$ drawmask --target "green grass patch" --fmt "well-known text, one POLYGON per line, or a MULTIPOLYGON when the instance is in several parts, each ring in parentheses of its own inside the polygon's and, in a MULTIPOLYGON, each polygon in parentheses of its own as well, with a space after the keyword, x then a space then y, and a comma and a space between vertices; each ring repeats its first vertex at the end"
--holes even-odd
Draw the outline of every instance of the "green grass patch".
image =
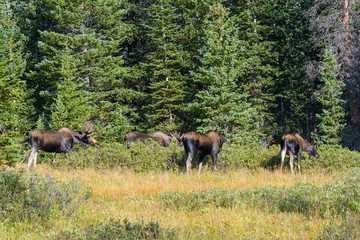
POLYGON ((76 181, 63 183, 58 181, 54 178, 49 176, 45 177, 35 174, 28 175, 21 171, 0 171, 0 222, 10 224, 13 222, 19 222, 24 221, 33 224, 43 224, 50 220, 60 216, 70 217, 90 196, 93 190, 76 181))
POLYGON ((137 223, 133 223, 126 219, 122 221, 120 220, 111 220, 92 225, 84 228, 75 227, 67 228, 51 236, 52 239, 56 239, 60 240, 65 239, 127 239, 131 240, 142 239, 176 239, 176 231, 172 229, 161 228, 157 222, 151 222, 147 223, 141 222, 137 223))
POLYGON ((247 190, 236 190, 220 189, 204 190, 198 191, 194 190, 181 192, 173 191, 168 191, 157 196, 159 202, 165 208, 170 208, 183 209, 187 211, 194 211, 201 210, 205 208, 216 208, 221 207, 226 208, 230 208, 238 206, 249 207, 255 207, 271 211, 292 212, 314 216, 319 214, 322 218, 334 215, 342 215, 348 212, 360 213, 360 178, 358 173, 348 178, 346 181, 325 185, 320 187, 312 184, 305 184, 299 183, 289 187, 274 187, 270 186, 258 187, 247 190))

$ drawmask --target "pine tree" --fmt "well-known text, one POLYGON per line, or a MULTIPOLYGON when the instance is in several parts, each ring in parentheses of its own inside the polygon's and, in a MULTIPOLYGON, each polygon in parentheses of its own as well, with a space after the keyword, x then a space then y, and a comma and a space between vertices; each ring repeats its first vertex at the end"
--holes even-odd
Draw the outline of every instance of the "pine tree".
MULTIPOLYGON (((360 150, 360 110, 360 90, 359 86, 360 62, 358 47, 360 38, 359 37, 360 22, 359 7, 358 1, 342 0, 314 0, 313 5, 308 12, 310 19, 310 28, 313 42, 324 52, 326 46, 331 45, 333 49, 333 53, 336 60, 340 66, 339 70, 338 79, 346 84, 344 91, 348 101, 348 122, 351 127, 352 136, 347 143, 348 146, 360 150)), ((314 67, 313 75, 317 76, 321 70, 314 67)), ((315 63, 314 66, 319 65, 315 63)))
POLYGON ((123 44, 132 33, 134 27, 124 21, 127 14, 126 1, 121 2, 114 0, 98 0, 91 2, 90 13, 91 24, 88 25, 92 30, 91 39, 83 58, 84 64, 82 70, 83 78, 89 80, 89 86, 90 102, 93 109, 90 117, 95 120, 97 127, 97 131, 100 140, 113 141, 122 141, 124 135, 132 129, 133 108, 131 107, 134 101, 139 98, 139 92, 131 85, 137 78, 136 74, 132 68, 125 65, 123 52, 123 44))
POLYGON ((310 138, 310 133, 315 128, 314 116, 319 109, 312 97, 315 90, 315 86, 314 82, 309 80, 306 74, 306 63, 313 60, 315 52, 313 47, 310 43, 309 29, 309 24, 306 18, 305 11, 312 5, 312 0, 293 1, 279 0, 274 0, 267 3, 267 12, 267 18, 265 14, 262 19, 268 28, 265 35, 265 39, 273 42, 273 46, 274 58, 277 62, 273 64, 278 70, 274 83, 273 93, 276 97, 276 106, 270 110, 276 112, 274 122, 282 133, 298 131, 304 132, 306 138, 310 138))
POLYGON ((40 62, 35 65, 35 69, 30 77, 38 83, 41 102, 40 112, 45 112, 46 118, 50 119, 52 129, 64 125, 75 128, 84 124, 84 120, 91 120, 95 125, 98 139, 106 138, 108 140, 122 140, 125 133, 131 129, 131 124, 129 120, 130 110, 127 106, 137 93, 128 89, 125 80, 131 79, 130 68, 123 66, 124 62, 121 53, 121 46, 130 28, 122 21, 126 12, 123 6, 124 2, 99 0, 95 1, 54 1, 43 0, 33 3, 37 13, 43 16, 37 16, 36 20, 48 19, 33 25, 41 29, 38 41, 38 51, 42 57, 40 62))
POLYGON ((172 1, 164 0, 154 1, 149 10, 150 17, 147 21, 145 28, 148 38, 151 39, 151 46, 150 53, 147 57, 147 61, 142 64, 142 68, 145 72, 150 81, 148 88, 148 94, 149 100, 145 108, 149 116, 149 127, 167 132, 176 129, 179 121, 178 115, 182 108, 182 104, 184 97, 184 89, 183 76, 181 72, 184 64, 182 49, 178 42, 181 35, 180 24, 179 20, 180 16, 176 11, 177 9, 172 5, 172 1))
POLYGON ((22 50, 25 37, 20 32, 20 30, 14 18, 12 9, 8 1, 0 1, 0 149, 0 159, 5 159, 11 162, 20 156, 21 148, 18 144, 19 141, 23 141, 23 136, 30 128, 29 122, 31 121, 30 116, 31 110, 30 103, 27 98, 30 91, 27 90, 25 81, 21 79, 25 69, 25 60, 22 50))
POLYGON ((241 41, 242 51, 240 52, 239 59, 241 63, 241 74, 238 80, 237 84, 250 94, 248 100, 255 109, 256 113, 253 117, 256 123, 256 133, 260 138, 271 133, 274 123, 274 114, 271 110, 274 106, 274 90, 275 81, 279 73, 276 60, 276 53, 274 50, 274 42, 266 38, 267 35, 271 29, 268 25, 269 16, 272 12, 274 2, 270 1, 257 0, 239 1, 236 5, 230 4, 232 10, 231 15, 235 21, 235 25, 238 29, 238 37, 241 41))
POLYGON ((82 78, 81 68, 84 62, 81 58, 81 55, 86 39, 84 35, 85 27, 85 19, 89 14, 84 4, 74 1, 70 4, 67 2, 43 0, 29 3, 35 9, 37 23, 32 23, 36 28, 41 29, 37 41, 38 48, 35 50, 42 60, 35 64, 34 69, 29 76, 36 84, 39 95, 37 104, 39 112, 46 115, 41 119, 47 119, 50 123, 43 124, 55 129, 64 126, 75 128, 84 124, 82 116, 88 116, 88 112, 83 111, 89 103, 81 100, 76 96, 82 92, 88 84, 86 80, 82 78))
POLYGON ((61 81, 57 81, 57 92, 55 102, 51 108, 51 116, 50 118, 51 122, 50 129, 56 129, 65 126, 72 128, 75 128, 79 126, 84 124, 86 120, 90 115, 90 108, 87 104, 89 100, 88 94, 85 90, 84 84, 79 83, 76 79, 76 72, 82 62, 78 60, 71 56, 71 51, 69 48, 65 48, 62 54, 59 54, 60 62, 59 76, 61 81))
POLYGON ((322 113, 316 115, 320 120, 319 128, 321 132, 322 136, 322 140, 329 144, 339 144, 341 140, 341 134, 344 129, 346 125, 345 121, 345 111, 343 107, 346 101, 342 99, 342 90, 346 84, 339 80, 337 76, 340 67, 337 63, 332 51, 329 47, 325 52, 324 58, 320 67, 321 71, 320 76, 320 80, 323 84, 320 89, 322 90, 316 95, 319 101, 323 106, 322 113))
POLYGON ((191 110, 200 131, 204 131, 216 127, 224 128, 226 126, 230 126, 237 127, 240 131, 245 132, 251 130, 251 123, 254 110, 247 101, 248 94, 242 91, 237 84, 237 80, 241 76, 242 64, 239 60, 239 55, 243 47, 238 39, 238 34, 227 8, 218 2, 213 4, 209 8, 209 12, 204 23, 205 30, 204 31, 205 44, 200 50, 199 61, 201 65, 196 71, 191 72, 195 83, 201 86, 193 102, 188 105, 191 110))

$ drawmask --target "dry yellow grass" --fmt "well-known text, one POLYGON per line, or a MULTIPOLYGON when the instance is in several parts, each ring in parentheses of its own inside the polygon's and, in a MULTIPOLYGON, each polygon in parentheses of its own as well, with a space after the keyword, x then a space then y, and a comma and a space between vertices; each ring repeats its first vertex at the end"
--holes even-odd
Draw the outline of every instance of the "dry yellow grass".
POLYGON ((220 172, 206 171, 199 175, 195 173, 191 176, 177 172, 139 173, 117 169, 104 171, 91 169, 67 171, 52 169, 41 165, 35 170, 44 175, 49 174, 63 181, 67 181, 75 179, 85 183, 93 189, 94 193, 91 199, 85 207, 81 209, 77 217, 69 222, 65 221, 56 221, 50 231, 57 231, 66 227, 77 226, 88 226, 95 223, 104 222, 111 219, 128 219, 132 222, 158 222, 161 227, 169 228, 178 230, 178 238, 183 239, 315 239, 322 230, 324 224, 328 220, 318 217, 307 217, 301 214, 291 213, 271 212, 267 210, 237 206, 233 208, 207 208, 196 211, 190 211, 171 209, 164 209, 156 199, 156 195, 168 190, 177 191, 212 189, 247 189, 259 186, 289 186, 300 182, 321 185, 332 182, 339 176, 323 173, 305 173, 292 179, 290 173, 281 173, 277 171, 270 171, 261 169, 254 171, 243 169, 226 172, 220 172))
POLYGON ((109 196, 118 197, 135 195, 146 195, 157 194, 168 190, 177 191, 197 190, 222 188, 223 189, 247 189, 260 186, 290 186, 296 183, 310 183, 318 185, 322 185, 334 181, 336 176, 320 172, 308 174, 295 175, 294 180, 289 173, 282 173, 278 171, 271 171, 260 169, 255 172, 244 169, 224 173, 208 171, 201 174, 196 173, 190 176, 183 173, 162 172, 158 173, 135 173, 131 171, 113 170, 100 171, 91 169, 67 171, 57 170, 45 167, 40 167, 36 170, 43 174, 50 174, 64 181, 75 179, 85 183, 92 187, 95 192, 109 196))

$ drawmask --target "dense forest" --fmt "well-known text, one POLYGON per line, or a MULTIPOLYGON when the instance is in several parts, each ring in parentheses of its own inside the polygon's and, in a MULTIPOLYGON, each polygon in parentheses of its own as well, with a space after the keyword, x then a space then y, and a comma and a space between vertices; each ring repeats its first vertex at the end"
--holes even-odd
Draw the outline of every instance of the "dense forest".
POLYGON ((51 129, 67 126, 76 129, 87 121, 93 123, 96 129, 95 135, 99 142, 122 142, 125 134, 132 130, 148 132, 158 130, 168 133, 230 128, 236 127, 236 135, 239 143, 262 144, 266 139, 274 138, 288 132, 300 132, 308 140, 318 138, 326 144, 341 144, 355 150, 360 150, 360 75, 359 57, 360 3, 354 0, 216 0, 146 0, 0 0, 0 142, 2 159, 7 159, 21 152, 28 132, 34 128, 51 129))

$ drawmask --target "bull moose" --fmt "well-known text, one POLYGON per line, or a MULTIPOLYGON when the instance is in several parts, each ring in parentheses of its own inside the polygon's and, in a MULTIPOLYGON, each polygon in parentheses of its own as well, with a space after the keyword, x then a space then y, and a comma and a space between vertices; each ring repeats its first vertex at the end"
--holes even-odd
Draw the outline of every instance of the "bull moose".
POLYGON ((168 147, 170 145, 171 141, 171 137, 163 133, 158 131, 153 133, 142 133, 137 131, 133 131, 125 135, 124 139, 129 143, 131 143, 137 141, 144 142, 148 139, 152 139, 157 142, 162 146, 164 147, 168 147))
POLYGON ((283 166, 286 153, 287 154, 288 154, 290 158, 290 165, 292 177, 294 177, 293 164, 294 159, 294 155, 297 155, 297 163, 299 174, 301 169, 300 166, 301 155, 302 151, 304 151, 308 152, 310 159, 313 155, 314 156, 319 159, 319 156, 316 149, 316 145, 311 144, 303 138, 297 133, 293 134, 286 134, 282 136, 281 141, 281 166, 280 171, 282 171, 283 166))
POLYGON ((187 174, 189 174, 191 170, 191 163, 195 154, 198 154, 200 156, 199 165, 199 174, 200 174, 204 158, 207 155, 211 155, 214 169, 216 170, 217 156, 221 149, 224 142, 229 142, 225 136, 227 132, 227 128, 225 128, 224 135, 215 130, 210 130, 205 133, 191 132, 186 133, 181 137, 187 157, 186 166, 187 170, 187 174))
POLYGON ((36 169, 37 154, 38 150, 42 150, 46 152, 63 153, 68 153, 68 160, 70 160, 70 151, 74 144, 82 144, 84 147, 88 144, 95 146, 97 145, 97 141, 89 135, 94 131, 92 126, 89 122, 85 123, 85 124, 88 129, 87 131, 84 127, 79 127, 79 131, 73 130, 67 127, 62 127, 54 131, 38 129, 32 130, 29 134, 29 139, 32 149, 31 155, 28 160, 28 165, 27 170, 29 170, 32 164, 36 169))

